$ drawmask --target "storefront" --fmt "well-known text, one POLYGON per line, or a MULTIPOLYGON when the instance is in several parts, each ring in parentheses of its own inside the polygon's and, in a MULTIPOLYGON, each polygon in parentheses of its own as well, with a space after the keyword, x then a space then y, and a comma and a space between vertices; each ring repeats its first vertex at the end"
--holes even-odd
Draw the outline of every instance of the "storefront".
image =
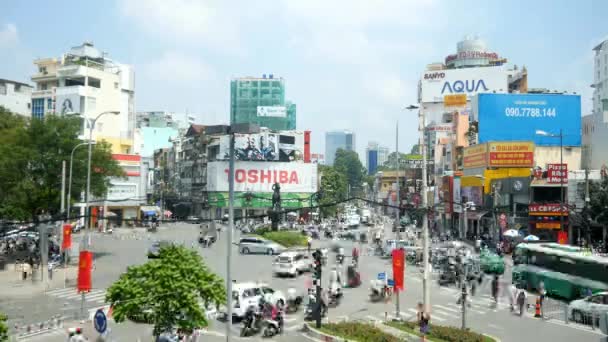
POLYGON ((558 203, 545 203, 541 204, 537 203, 531 203, 529 206, 529 221, 530 233, 537 236, 542 240, 553 241, 557 241, 558 237, 558 232, 567 232, 569 223, 569 215, 567 206, 562 206, 558 203), (563 227, 561 226, 562 222, 562 216, 563 218, 563 227))

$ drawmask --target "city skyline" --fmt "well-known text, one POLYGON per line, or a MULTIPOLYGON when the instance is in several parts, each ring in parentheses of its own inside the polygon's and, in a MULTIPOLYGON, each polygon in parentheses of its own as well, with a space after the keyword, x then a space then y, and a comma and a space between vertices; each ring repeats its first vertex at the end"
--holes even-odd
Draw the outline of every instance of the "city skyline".
MULTIPOLYGON (((509 64, 528 67, 531 87, 565 90, 582 94, 582 115, 590 114, 593 76, 593 49, 607 34, 599 27, 600 13, 606 13, 608 5, 597 0, 584 7, 564 2, 560 7, 550 2, 462 5, 436 1, 372 4, 357 2, 351 5, 354 15, 338 17, 343 4, 326 4, 319 2, 282 2, 271 5, 256 5, 256 13, 265 13, 274 19, 269 22, 238 2, 214 3, 179 1, 175 6, 158 1, 117 1, 109 3, 105 11, 98 11, 89 4, 70 1, 39 5, 35 10, 19 3, 3 4, 0 16, 0 45, 7 53, 1 57, 0 75, 4 78, 32 84, 29 78, 34 70, 33 60, 38 57, 55 56, 85 41, 92 41, 113 59, 133 65, 136 73, 137 111, 157 110, 196 113, 198 122, 208 124, 229 122, 229 82, 233 77, 250 76, 272 73, 285 77, 290 96, 298 103, 298 130, 312 130, 312 151, 324 151, 324 133, 331 130, 347 129, 356 133, 361 142, 374 140, 391 147, 394 138, 385 133, 392 130, 397 119, 407 120, 409 113, 400 109, 416 100, 416 85, 427 64, 440 61, 456 51, 456 43, 468 34, 478 34, 492 50, 509 59, 509 64), (59 22, 46 29, 43 37, 32 23, 44 17, 61 17, 67 15, 71 18, 70 25, 59 22), (551 7, 551 15, 538 17, 534 14, 551 7), (510 25, 515 16, 527 26, 510 25), (561 38, 559 47, 551 43, 556 36, 561 38), (227 17, 238 17, 240 24, 234 22, 227 17), (463 20, 474 16, 477 21, 463 20), (276 26, 284 28, 276 33, 276 26), (567 20, 571 25, 560 25, 567 20)), ((418 134, 414 125, 401 125, 400 150, 407 150, 416 142, 418 134)), ((359 144, 357 151, 363 158, 365 144, 359 144)))

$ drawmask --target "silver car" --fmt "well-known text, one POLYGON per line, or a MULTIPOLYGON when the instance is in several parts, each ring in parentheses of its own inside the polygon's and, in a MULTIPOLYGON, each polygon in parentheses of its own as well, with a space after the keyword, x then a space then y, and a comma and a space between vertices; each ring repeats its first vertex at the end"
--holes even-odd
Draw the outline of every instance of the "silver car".
POLYGON ((568 316, 570 320, 580 323, 598 325, 600 315, 608 313, 608 292, 599 292, 599 293, 577 300, 572 301, 568 306, 568 316), (596 318, 594 323, 592 317, 596 318))
POLYGON ((285 249, 285 247, 275 242, 260 237, 253 236, 249 237, 244 237, 240 239, 239 246, 239 252, 242 254, 258 253, 262 253, 270 255, 282 253, 285 249))

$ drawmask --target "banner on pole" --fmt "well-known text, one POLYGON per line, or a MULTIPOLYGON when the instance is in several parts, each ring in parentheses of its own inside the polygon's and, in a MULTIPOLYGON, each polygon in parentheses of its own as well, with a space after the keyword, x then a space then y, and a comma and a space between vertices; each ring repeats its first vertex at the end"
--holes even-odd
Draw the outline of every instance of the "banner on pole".
POLYGON ((89 292, 92 287, 92 280, 91 273, 92 269, 93 253, 90 251, 81 251, 79 257, 79 264, 77 282, 77 292, 89 292))
POLYGON ((392 254, 393 269, 394 291, 400 291, 404 290, 404 270, 405 266, 404 259, 404 249, 393 249, 392 254))
POLYGON ((71 248, 72 242, 71 235, 72 231, 72 227, 71 224, 64 224, 63 227, 63 234, 62 249, 65 250, 71 248))

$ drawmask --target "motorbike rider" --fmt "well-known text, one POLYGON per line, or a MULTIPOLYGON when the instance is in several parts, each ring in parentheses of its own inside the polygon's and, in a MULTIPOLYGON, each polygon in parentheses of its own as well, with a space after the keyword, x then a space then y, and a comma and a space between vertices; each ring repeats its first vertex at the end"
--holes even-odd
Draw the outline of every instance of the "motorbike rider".
POLYGON ((287 290, 287 307, 290 308, 296 307, 299 305, 297 297, 297 292, 295 288, 291 287, 287 290))
POLYGON ((341 263, 343 260, 345 256, 344 249, 343 247, 339 247, 336 259, 337 259, 337 261, 341 263))
POLYGON ((357 265, 358 263, 359 253, 359 249, 358 251, 357 247, 353 247, 352 254, 353 264, 357 265))

